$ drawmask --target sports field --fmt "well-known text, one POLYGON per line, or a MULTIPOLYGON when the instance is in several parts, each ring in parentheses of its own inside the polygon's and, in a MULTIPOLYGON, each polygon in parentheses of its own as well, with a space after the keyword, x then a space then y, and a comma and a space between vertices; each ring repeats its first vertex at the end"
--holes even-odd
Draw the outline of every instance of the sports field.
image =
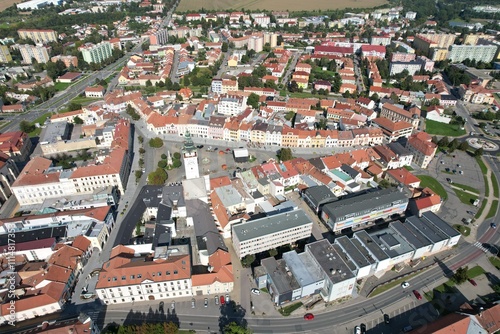
POLYGON ((22 1, 20 0, 0 0, 0 11, 2 11, 7 8, 11 6, 16 3, 20 3, 22 1))
POLYGON ((311 0, 307 1, 295 0, 276 0, 272 1, 266 0, 181 0, 176 12, 194 11, 203 8, 209 10, 228 10, 232 9, 237 10, 243 8, 247 10, 286 10, 290 11, 319 10, 350 8, 368 8, 386 4, 388 0, 339 0, 335 1, 329 0, 311 0))

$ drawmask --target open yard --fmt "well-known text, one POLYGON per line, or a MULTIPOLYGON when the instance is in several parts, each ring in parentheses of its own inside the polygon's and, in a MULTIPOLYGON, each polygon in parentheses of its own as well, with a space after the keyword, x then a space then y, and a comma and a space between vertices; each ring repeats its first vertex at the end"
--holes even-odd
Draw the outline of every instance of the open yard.
POLYGON ((195 11, 203 8, 207 10, 223 10, 240 9, 244 8, 246 10, 278 10, 299 11, 321 9, 320 10, 350 8, 368 8, 387 4, 387 0, 341 0, 337 1, 321 0, 312 0, 307 2, 278 0, 273 1, 259 0, 215 0, 209 1, 203 0, 199 1, 191 0, 181 0, 177 8, 176 12, 195 11))
POLYGON ((10 7, 16 3, 20 3, 22 1, 16 0, 0 0, 0 11, 6 10, 5 9, 10 7))
POLYGON ((422 175, 417 175, 417 176, 421 181, 420 186, 423 187, 427 187, 434 191, 437 194, 444 200, 448 199, 447 198, 447 193, 443 186, 439 183, 439 181, 430 176, 422 175))
POLYGON ((438 135, 455 137, 458 136, 465 134, 467 132, 464 130, 460 129, 460 126, 456 124, 448 124, 442 123, 435 121, 430 120, 426 120, 426 132, 432 135, 438 135))

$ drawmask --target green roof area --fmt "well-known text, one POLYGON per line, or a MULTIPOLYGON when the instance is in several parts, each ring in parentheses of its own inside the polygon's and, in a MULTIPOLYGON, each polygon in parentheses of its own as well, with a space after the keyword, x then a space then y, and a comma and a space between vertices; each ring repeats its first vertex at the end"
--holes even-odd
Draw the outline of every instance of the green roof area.
POLYGON ((353 181, 351 177, 345 173, 336 169, 332 169, 334 170, 330 170, 330 172, 342 180, 346 182, 351 181, 353 181))

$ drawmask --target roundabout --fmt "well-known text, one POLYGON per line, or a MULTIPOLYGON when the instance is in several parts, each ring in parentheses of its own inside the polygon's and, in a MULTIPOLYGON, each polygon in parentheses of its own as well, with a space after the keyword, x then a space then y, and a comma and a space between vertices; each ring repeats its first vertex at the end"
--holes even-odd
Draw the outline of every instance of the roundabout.
POLYGON ((492 141, 480 138, 472 137, 474 138, 468 138, 467 141, 469 145, 475 149, 477 149, 481 148, 485 151, 491 152, 499 150, 499 145, 496 143, 492 141))

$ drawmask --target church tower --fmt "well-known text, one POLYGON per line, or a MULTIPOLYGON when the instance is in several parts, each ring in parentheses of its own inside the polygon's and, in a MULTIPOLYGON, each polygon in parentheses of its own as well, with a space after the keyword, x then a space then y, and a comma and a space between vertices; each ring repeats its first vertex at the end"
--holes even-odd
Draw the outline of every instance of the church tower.
POLYGON ((185 138, 184 145, 182 149, 183 162, 184 166, 186 179, 192 179, 199 178, 198 160, 197 151, 191 138, 189 131, 187 131, 184 136, 185 138))

